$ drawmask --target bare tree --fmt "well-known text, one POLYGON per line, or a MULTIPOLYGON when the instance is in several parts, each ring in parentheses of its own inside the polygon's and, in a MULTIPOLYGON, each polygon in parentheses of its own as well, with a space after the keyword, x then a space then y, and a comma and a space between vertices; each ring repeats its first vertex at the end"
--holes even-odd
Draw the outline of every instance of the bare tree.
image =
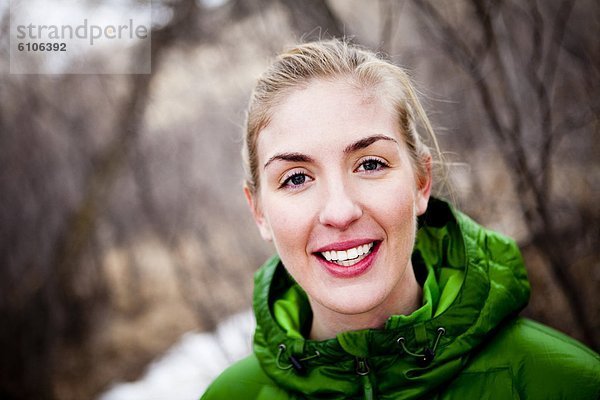
POLYGON ((302 36, 304 40, 312 40, 329 36, 334 37, 339 37, 343 35, 342 25, 325 0, 311 0, 300 2, 292 0, 278 0, 284 5, 288 12, 293 30, 302 36))
MULTIPOLYGON (((565 106, 556 97, 556 79, 560 65, 559 56, 564 53, 574 1, 564 0, 547 15, 542 15, 549 7, 542 8, 534 1, 523 4, 510 1, 471 0, 461 4, 471 9, 471 15, 467 27, 476 31, 474 35, 465 28, 465 20, 460 26, 453 22, 444 8, 429 1, 413 1, 429 39, 438 46, 451 61, 462 69, 473 84, 492 136, 509 170, 519 197, 519 205, 532 235, 534 244, 547 256, 553 277, 565 295, 586 342, 598 349, 597 336, 586 315, 587 306, 580 296, 579 285, 570 271, 569 245, 561 236, 552 198, 553 170, 552 160, 559 139, 566 134, 565 122, 556 123, 556 116, 567 115, 571 125, 587 126, 598 116, 598 98, 590 97, 590 102, 567 112, 558 109, 565 106), (536 148, 531 146, 532 136, 537 138, 536 148), (523 43, 522 38, 528 36, 528 40, 523 43), (529 29, 528 33, 517 29, 529 29), (518 24, 519 20, 527 22, 518 24)), ((594 75, 585 70, 587 77, 594 75)), ((590 59, 582 63, 587 66, 590 59)))
MULTIPOLYGON (((113 137, 93 158, 78 204, 73 207, 52 240, 50 260, 44 261, 29 257, 30 265, 14 265, 14 260, 27 260, 27 257, 15 258, 14 251, 28 244, 12 247, 8 238, 3 236, 1 257, 3 265, 13 271, 3 271, 1 312, 3 323, 0 339, 3 354, 0 375, 0 397, 49 399, 54 397, 52 378, 55 367, 62 362, 60 347, 79 345, 86 339, 95 315, 93 311, 102 305, 101 298, 105 292, 101 274, 95 273, 93 281, 95 296, 81 293, 81 276, 90 273, 83 260, 95 242, 94 238, 113 183, 120 173, 138 137, 152 82, 157 73, 166 50, 176 41, 192 37, 199 29, 192 29, 198 17, 198 8, 193 0, 183 0, 173 4, 173 16, 170 23, 152 33, 152 74, 129 75, 129 92, 118 106, 118 113, 114 120, 113 137)), ((21 136, 28 128, 32 133, 44 128, 35 125, 36 119, 29 119, 27 115, 41 116, 53 107, 54 102, 44 100, 33 84, 20 93, 21 114, 10 115, 17 125, 8 126, 3 124, 3 140, 9 147, 16 134, 7 136, 8 131, 18 128, 21 136)), ((54 116, 68 120, 69 129, 95 129, 90 124, 79 124, 58 107, 54 116)), ((45 171, 41 168, 29 174, 32 179, 39 179, 45 171)), ((62 82, 66 86, 82 77, 62 77, 62 82)), ((45 188, 28 198, 41 201, 45 188)), ((9 169, 14 165, 9 158, 2 163, 9 169)), ((6 114, 7 104, 2 104, 0 115, 6 114)), ((3 224, 10 225, 7 214, 3 214, 3 224)), ((7 191, 12 189, 5 180, 2 187, 7 191)), ((15 157, 17 152, 7 153, 4 157, 15 157)), ((12 83, 6 81, 3 86, 10 88, 12 83)), ((13 203, 13 210, 22 208, 13 203)), ((38 86, 45 80, 39 77, 38 86)), ((18 225, 12 224, 12 228, 18 229, 18 225)))

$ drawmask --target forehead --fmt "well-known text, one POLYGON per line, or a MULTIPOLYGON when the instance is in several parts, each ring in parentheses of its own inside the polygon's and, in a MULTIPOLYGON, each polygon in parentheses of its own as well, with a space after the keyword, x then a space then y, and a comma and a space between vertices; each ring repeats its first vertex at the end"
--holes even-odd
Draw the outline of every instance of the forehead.
POLYGON ((297 116, 300 120, 304 118, 298 114, 310 114, 318 116, 336 111, 347 117, 351 116, 352 112, 360 108, 364 112, 384 107, 383 101, 379 95, 376 87, 362 87, 355 83, 349 78, 321 79, 312 80, 307 84, 292 89, 282 97, 274 108, 272 113, 273 119, 281 119, 294 120, 290 117, 297 116))
POLYGON ((300 151, 316 146, 322 148, 326 146, 331 149, 340 148, 365 136, 376 134, 387 134, 400 141, 399 125, 390 105, 380 96, 375 88, 369 89, 359 88, 347 80, 316 80, 303 87, 294 89, 284 96, 272 110, 269 124, 260 132, 257 143, 259 157, 267 152, 300 151))

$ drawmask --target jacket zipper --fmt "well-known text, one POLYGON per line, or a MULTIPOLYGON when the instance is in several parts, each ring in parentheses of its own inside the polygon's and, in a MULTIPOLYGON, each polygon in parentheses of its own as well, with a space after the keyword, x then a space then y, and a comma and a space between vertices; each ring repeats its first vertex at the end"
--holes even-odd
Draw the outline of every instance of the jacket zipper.
POLYGON ((356 372, 361 378, 363 386, 365 400, 374 400, 373 393, 373 388, 370 380, 368 375, 370 371, 366 358, 362 357, 356 357, 356 372))

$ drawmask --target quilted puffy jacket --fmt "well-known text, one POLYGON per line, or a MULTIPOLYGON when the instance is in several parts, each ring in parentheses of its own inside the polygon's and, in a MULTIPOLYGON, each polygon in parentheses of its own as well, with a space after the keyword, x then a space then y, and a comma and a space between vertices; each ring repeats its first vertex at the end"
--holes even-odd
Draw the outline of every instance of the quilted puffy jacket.
POLYGON ((230 367, 210 385, 201 399, 258 399, 262 400, 311 399, 600 399, 600 357, 578 342, 546 326, 517 316, 528 300, 530 289, 519 250, 513 241, 497 233, 484 229, 443 201, 432 199, 426 214, 420 218, 413 260, 416 275, 423 288, 423 306, 411 314, 390 316, 383 328, 344 332, 327 341, 307 340, 312 314, 306 295, 287 273, 277 257, 272 258, 255 275, 254 310, 257 322, 253 354, 230 367))

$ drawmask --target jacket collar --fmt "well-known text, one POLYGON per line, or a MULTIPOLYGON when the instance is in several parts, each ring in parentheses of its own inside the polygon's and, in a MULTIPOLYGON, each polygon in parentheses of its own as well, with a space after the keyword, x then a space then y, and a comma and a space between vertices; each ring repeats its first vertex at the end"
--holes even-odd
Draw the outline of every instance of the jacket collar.
POLYGON ((341 333, 334 339, 319 341, 305 339, 302 330, 306 330, 312 316, 306 296, 288 274, 276 255, 255 274, 254 309, 257 321, 254 343, 254 351, 265 373, 280 386, 288 390, 300 392, 309 397, 329 396, 329 398, 357 396, 373 387, 378 392, 394 393, 401 388, 408 398, 421 396, 448 380, 463 368, 471 350, 480 344, 505 318, 518 312, 526 305, 529 295, 529 286, 519 251, 514 242, 498 234, 487 231, 443 201, 432 199, 427 212, 419 221, 420 226, 413 256, 413 264, 425 272, 423 307, 408 316, 391 316, 383 329, 372 329, 341 333), (279 321, 274 315, 274 303, 287 297, 289 301, 287 305, 291 321, 279 321), (287 330, 281 327, 294 322, 300 325, 287 330))

